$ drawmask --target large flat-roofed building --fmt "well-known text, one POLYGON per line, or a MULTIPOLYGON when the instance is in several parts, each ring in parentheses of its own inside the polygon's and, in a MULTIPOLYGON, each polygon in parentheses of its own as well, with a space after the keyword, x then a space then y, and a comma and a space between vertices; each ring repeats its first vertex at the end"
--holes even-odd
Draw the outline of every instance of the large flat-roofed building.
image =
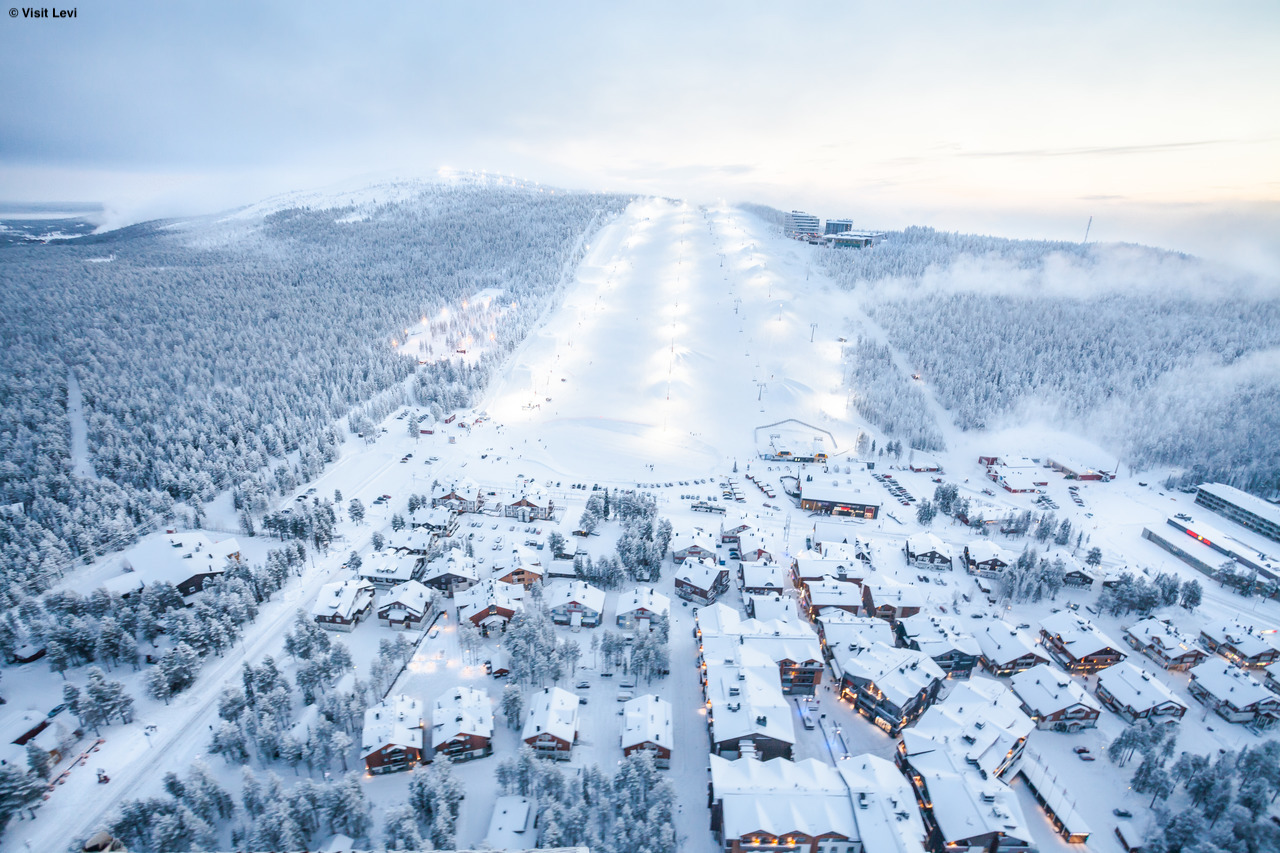
POLYGON ((1105 481, 1111 479, 1112 473, 1099 468, 1095 468, 1085 465, 1067 457, 1057 456, 1048 458, 1046 464, 1052 469, 1062 474, 1068 479, 1095 481, 1105 481))
POLYGON ((1167 518, 1165 526, 1144 527, 1142 537, 1171 553, 1203 573, 1213 576, 1223 561, 1219 555, 1230 559, 1244 571, 1253 570, 1262 578, 1273 580, 1280 578, 1280 559, 1265 552, 1273 550, 1270 541, 1255 531, 1238 528, 1230 533, 1199 520, 1167 518))
POLYGON ((868 519, 875 519, 878 515, 881 504, 869 486, 865 489, 852 485, 838 485, 825 481, 803 482, 801 490, 801 508, 807 511, 815 511, 837 516, 844 516, 868 519))
POLYGON ((909 783, 890 761, 866 753, 841 762, 836 769, 812 758, 794 762, 785 759, 731 761, 715 755, 710 756, 711 829, 725 853, 784 850, 799 853, 851 853, 855 851, 893 851, 897 853, 925 853, 927 833, 909 783))
POLYGON ((820 222, 819 218, 801 211, 794 210, 784 215, 783 228, 784 233, 789 236, 816 234, 821 232, 820 222))
POLYGON ((824 223, 824 234, 829 235, 850 232, 853 228, 853 221, 849 219, 827 219, 824 223))
POLYGON ((825 235, 823 239, 826 245, 831 248, 869 248, 882 240, 884 236, 883 232, 846 230, 842 232, 825 235))
POLYGON ((1228 485, 1210 482, 1199 487, 1195 502, 1234 521, 1244 527, 1259 533, 1274 541, 1280 542, 1280 507, 1228 485))

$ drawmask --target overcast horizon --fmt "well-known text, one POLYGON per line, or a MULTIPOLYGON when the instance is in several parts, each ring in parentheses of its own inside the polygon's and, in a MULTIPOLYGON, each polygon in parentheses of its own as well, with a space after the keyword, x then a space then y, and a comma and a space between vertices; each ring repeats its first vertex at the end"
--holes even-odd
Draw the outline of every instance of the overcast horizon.
POLYGON ((496 173, 563 187, 769 204, 889 229, 912 224, 1014 237, 1080 240, 1092 215, 1090 240, 1136 242, 1200 254, 1273 275, 1280 271, 1280 117, 1270 108, 1280 79, 1277 6, 1256 2, 1217 7, 1149 3, 1038 8, 920 4, 905 10, 862 4, 801 13, 791 9, 756 11, 726 4, 601 7, 574 3, 506 7, 197 4, 80 5, 75 20, 9 18, 0 29, 7 106, 0 130, 0 199, 7 202, 101 202, 109 224, 221 211, 284 192, 347 183, 361 175, 432 176, 442 167, 496 173))

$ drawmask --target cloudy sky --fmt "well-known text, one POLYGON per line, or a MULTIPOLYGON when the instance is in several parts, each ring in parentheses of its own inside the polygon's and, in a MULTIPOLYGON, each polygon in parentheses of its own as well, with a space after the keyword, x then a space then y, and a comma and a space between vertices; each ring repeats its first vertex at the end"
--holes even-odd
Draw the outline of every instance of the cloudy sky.
POLYGON ((279 192, 370 176, 433 174, 440 167, 498 172, 568 187, 651 192, 700 200, 753 200, 882 227, 920 223, 955 230, 1080 240, 1092 214, 1092 239, 1137 241, 1229 258, 1254 268, 1280 265, 1280 5, 1276 3, 832 3, 383 3, 81 2, 73 20, 7 18, 0 26, 0 199, 101 201, 121 220, 223 209, 279 192))

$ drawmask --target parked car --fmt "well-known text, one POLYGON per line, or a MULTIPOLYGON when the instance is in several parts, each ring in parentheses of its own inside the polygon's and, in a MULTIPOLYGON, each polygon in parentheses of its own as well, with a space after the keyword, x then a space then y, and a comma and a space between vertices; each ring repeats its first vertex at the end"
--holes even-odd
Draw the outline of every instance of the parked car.
POLYGON ((588 681, 581 680, 576 683, 576 689, 589 689, 591 685, 588 681))
POLYGON ((1132 813, 1128 810, 1116 808, 1117 809, 1113 809, 1113 814, 1120 818, 1132 818, 1132 813))

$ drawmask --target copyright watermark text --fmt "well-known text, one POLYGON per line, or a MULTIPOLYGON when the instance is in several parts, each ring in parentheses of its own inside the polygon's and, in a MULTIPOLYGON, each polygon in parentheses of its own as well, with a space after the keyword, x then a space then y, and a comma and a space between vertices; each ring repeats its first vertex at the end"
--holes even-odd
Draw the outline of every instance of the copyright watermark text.
POLYGON ((68 19, 77 17, 77 9, 40 8, 30 7, 11 7, 8 15, 12 18, 37 19, 68 19))

